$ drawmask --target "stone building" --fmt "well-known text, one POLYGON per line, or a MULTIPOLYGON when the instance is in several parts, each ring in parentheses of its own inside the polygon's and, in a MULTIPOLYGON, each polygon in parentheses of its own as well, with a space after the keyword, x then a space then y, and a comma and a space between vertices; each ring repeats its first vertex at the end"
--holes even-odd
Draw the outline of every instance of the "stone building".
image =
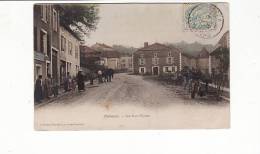
POLYGON ((72 32, 69 28, 65 28, 65 26, 60 26, 60 40, 61 44, 60 51, 60 79, 62 83, 68 72, 70 73, 71 77, 76 77, 78 72, 80 68, 80 43, 81 39, 72 32))
POLYGON ((109 68, 116 70, 119 70, 120 68, 120 53, 113 48, 105 44, 97 43, 93 45, 92 44, 91 48, 100 53, 100 56, 102 64, 106 67, 109 68))
POLYGON ((148 42, 144 42, 144 47, 137 50, 133 55, 133 59, 134 73, 137 74, 142 74, 159 75, 164 73, 168 73, 175 72, 181 70, 182 66, 182 56, 180 50, 176 48, 169 47, 165 45, 158 43, 156 43, 149 45, 148 42))
POLYGON ((196 66, 197 64, 196 68, 198 69, 203 73, 209 73, 209 53, 206 48, 202 48, 202 50, 201 50, 196 58, 197 63, 196 66))
POLYGON ((124 71, 131 72, 133 71, 133 60, 131 59, 133 59, 131 55, 121 55, 120 58, 120 69, 124 71))
POLYGON ((34 6, 34 24, 33 22, 34 30, 34 79, 35 79, 39 76, 37 75, 42 75, 44 80, 46 78, 47 74, 49 74, 55 79, 59 82, 59 72, 58 61, 59 57, 60 39, 59 35, 60 33, 59 18, 59 14, 60 8, 50 4, 37 4, 35 5, 34 6))

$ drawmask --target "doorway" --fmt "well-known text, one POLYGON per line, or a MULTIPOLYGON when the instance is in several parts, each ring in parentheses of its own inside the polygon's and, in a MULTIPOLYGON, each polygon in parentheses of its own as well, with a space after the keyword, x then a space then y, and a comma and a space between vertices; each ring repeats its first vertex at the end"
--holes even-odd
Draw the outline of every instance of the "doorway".
POLYGON ((153 73, 153 75, 159 75, 159 67, 158 66, 154 66, 152 69, 153 73))

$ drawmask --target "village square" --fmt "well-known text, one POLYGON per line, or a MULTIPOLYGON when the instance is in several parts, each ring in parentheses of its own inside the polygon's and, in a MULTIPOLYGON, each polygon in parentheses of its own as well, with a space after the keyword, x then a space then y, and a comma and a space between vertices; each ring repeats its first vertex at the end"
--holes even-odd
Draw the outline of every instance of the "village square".
MULTIPOLYGON (((35 112, 35 127, 41 129, 64 129, 63 125, 69 125, 68 129, 113 129, 176 128, 217 128, 229 126, 229 98, 230 93, 229 46, 229 30, 222 20, 226 17, 222 10, 217 20, 221 26, 217 33, 206 35, 197 35, 198 31, 190 40, 179 39, 181 35, 168 35, 164 32, 163 27, 167 28, 167 24, 156 27, 160 23, 154 22, 153 17, 144 15, 144 21, 131 18, 130 13, 123 12, 121 16, 112 11, 110 18, 124 18, 121 23, 128 23, 128 26, 120 24, 120 19, 110 21, 119 22, 108 24, 107 10, 113 9, 114 5, 104 4, 61 5, 47 4, 35 4, 34 9, 34 84, 35 112), (105 33, 104 29, 114 29, 109 34, 105 33), (171 119, 172 123, 162 123, 166 119, 171 119), (214 40, 211 42, 201 43, 201 40, 214 40), (124 34, 126 27, 133 28, 124 34), (152 26, 141 29, 146 24, 152 26), (131 20, 137 21, 133 24, 129 24, 131 20), (158 36, 155 40, 153 32, 158 36), (162 34, 166 38, 159 39, 162 34), (174 37, 174 41, 167 40, 174 37), (129 121, 125 125, 123 121, 129 121), (142 25, 138 29, 138 24, 142 25)), ((194 7, 188 14, 188 30, 194 28, 191 22, 196 23, 193 18, 193 10, 201 11, 204 6, 199 5, 194 7)), ((137 13, 150 6, 141 5, 134 7, 127 6, 122 4, 121 9, 136 9, 137 13)), ((159 13, 161 5, 152 5, 150 14, 159 13)), ((161 18, 154 16, 163 22, 165 18, 162 14, 161 18)), ((183 20, 177 21, 177 25, 182 25, 183 20)), ((215 5, 207 4, 214 9, 215 5)), ((185 28, 179 33, 185 33, 185 28)), ((171 8, 167 6, 166 10, 171 8)), ((180 13, 181 18, 183 12, 180 13)))

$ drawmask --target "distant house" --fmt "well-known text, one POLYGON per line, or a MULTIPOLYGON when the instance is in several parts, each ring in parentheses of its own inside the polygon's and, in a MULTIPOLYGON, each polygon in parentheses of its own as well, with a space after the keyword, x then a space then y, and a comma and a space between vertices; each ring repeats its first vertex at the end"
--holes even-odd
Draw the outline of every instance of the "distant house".
POLYGON ((175 72, 180 70, 182 66, 181 61, 181 53, 179 49, 170 47, 167 46, 159 43, 155 43, 148 46, 148 42, 144 42, 144 47, 137 50, 133 55, 133 59, 134 73, 139 74, 144 74, 159 75, 164 73, 168 73, 175 72))
POLYGON ((88 46, 84 45, 81 45, 80 48, 80 65, 81 69, 85 72, 88 72, 89 70, 93 70, 97 69, 97 65, 103 65, 103 64, 100 57, 101 57, 101 53, 93 49, 88 46))
POLYGON ((130 72, 133 71, 133 67, 132 62, 133 64, 132 56, 125 55, 121 55, 123 56, 120 56, 120 69, 123 70, 130 72))
POLYGON ((98 52, 100 52, 100 57, 102 62, 105 67, 110 68, 116 70, 120 69, 120 53, 113 48, 107 45, 99 43, 97 43, 93 45, 92 44, 91 48, 98 52))
POLYGON ((196 68, 198 69, 203 73, 209 73, 209 53, 206 48, 202 48, 202 50, 201 50, 196 58, 196 66, 197 64, 196 68))

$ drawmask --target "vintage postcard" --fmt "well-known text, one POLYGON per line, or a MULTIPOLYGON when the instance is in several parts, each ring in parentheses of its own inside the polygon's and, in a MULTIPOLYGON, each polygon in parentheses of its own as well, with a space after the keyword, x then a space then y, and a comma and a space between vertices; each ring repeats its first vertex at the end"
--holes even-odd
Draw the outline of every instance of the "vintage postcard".
POLYGON ((119 130, 138 129, 187 129, 230 128, 230 72, 229 3, 150 3, 101 4, 83 3, 54 3, 36 3, 33 8, 34 62, 34 124, 35 130, 104 130, 115 129, 119 130))

